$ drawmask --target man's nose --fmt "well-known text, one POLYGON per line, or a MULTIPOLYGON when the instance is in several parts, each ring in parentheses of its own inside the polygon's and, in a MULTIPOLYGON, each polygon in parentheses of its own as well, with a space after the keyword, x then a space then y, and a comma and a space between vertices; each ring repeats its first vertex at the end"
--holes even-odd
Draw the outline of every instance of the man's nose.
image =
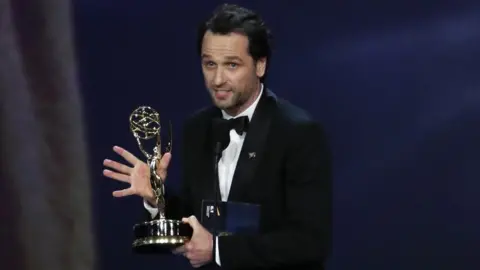
POLYGON ((216 87, 223 85, 225 82, 225 77, 223 72, 221 68, 218 68, 215 72, 214 78, 213 82, 216 87))

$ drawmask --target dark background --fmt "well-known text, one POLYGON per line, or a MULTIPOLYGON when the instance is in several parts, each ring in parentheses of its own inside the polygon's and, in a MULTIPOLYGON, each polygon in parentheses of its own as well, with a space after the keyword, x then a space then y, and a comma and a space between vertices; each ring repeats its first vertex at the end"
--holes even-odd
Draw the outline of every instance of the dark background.
MULTIPOLYGON (((231 1, 256 10, 262 14, 277 39, 269 77, 268 86, 279 95, 308 110, 324 125, 329 135, 335 158, 334 201, 334 246, 328 269, 479 269, 480 213, 479 181, 480 177, 480 2, 474 1, 231 1)), ((174 125, 174 153, 168 181, 168 188, 178 189, 180 165, 176 156, 182 146, 177 143, 184 119, 194 111, 210 103, 203 85, 199 59, 196 54, 196 27, 221 1, 139 1, 75 0, 76 47, 80 64, 81 86, 90 147, 97 249, 98 269, 178 269, 189 266, 182 258, 133 255, 130 249, 133 224, 144 215, 140 198, 114 199, 110 192, 125 187, 102 176, 102 162, 104 158, 118 159, 110 148, 118 144, 140 155, 129 129, 128 114, 139 105, 148 104, 159 110, 163 121, 172 120, 174 125)))

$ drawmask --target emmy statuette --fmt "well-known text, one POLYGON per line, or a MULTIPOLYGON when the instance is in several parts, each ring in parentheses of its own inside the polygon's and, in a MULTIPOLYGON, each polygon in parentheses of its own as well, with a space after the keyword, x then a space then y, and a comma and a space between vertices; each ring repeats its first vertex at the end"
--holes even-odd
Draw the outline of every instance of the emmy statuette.
MULTIPOLYGON (((146 158, 150 171, 150 181, 156 201, 158 212, 158 218, 143 223, 135 224, 133 228, 134 234, 134 240, 132 246, 135 253, 154 253, 169 252, 176 247, 181 246, 189 240, 192 234, 192 230, 190 226, 179 220, 167 219, 165 215, 165 189, 163 180, 157 173, 157 162, 162 158, 161 129, 159 113, 150 107, 146 106, 141 106, 134 110, 130 116, 130 129, 134 136, 141 151, 146 158), (142 140, 148 140, 153 138, 156 140, 152 155, 143 148, 142 140)), ((164 152, 171 152, 172 148, 172 128, 170 123, 170 139, 164 152)))

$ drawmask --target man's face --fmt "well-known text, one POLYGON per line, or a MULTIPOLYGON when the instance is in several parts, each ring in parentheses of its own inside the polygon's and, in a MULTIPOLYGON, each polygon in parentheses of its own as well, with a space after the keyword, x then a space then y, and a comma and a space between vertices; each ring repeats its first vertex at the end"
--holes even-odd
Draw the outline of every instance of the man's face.
POLYGON ((259 88, 259 78, 265 73, 265 60, 255 62, 248 52, 248 38, 242 34, 232 33, 225 35, 218 35, 211 32, 207 31, 203 38, 202 51, 202 69, 207 89, 208 89, 215 105, 233 115, 237 114, 247 108, 256 99, 259 88))

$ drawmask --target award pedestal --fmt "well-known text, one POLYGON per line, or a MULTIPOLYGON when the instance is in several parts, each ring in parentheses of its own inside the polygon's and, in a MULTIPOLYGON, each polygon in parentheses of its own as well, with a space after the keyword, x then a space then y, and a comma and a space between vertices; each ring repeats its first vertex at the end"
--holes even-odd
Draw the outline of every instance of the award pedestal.
POLYGON ((134 252, 143 254, 156 253, 167 253, 180 246, 185 244, 190 238, 193 232, 192 228, 187 224, 185 224, 178 220, 164 219, 158 219, 138 224, 133 227, 135 240, 132 245, 134 252))

